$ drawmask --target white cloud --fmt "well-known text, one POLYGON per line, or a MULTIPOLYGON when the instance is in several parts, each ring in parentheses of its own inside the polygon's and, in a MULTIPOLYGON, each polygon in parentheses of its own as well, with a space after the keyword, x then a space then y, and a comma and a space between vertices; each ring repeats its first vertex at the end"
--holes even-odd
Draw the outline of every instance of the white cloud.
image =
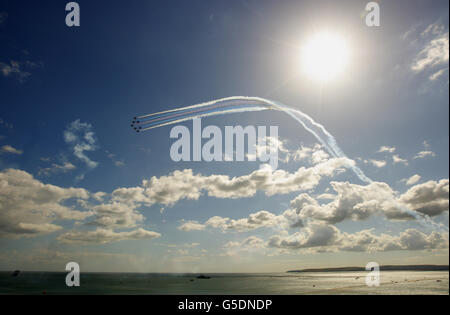
POLYGON ((449 48, 448 33, 446 33, 437 38, 433 39, 427 45, 419 54, 415 62, 412 66, 411 69, 418 72, 422 71, 427 68, 432 67, 443 64, 448 63, 449 57, 449 48))
POLYGON ((136 227, 138 223, 142 222, 145 218, 144 216, 136 211, 136 204, 132 203, 123 203, 115 201, 98 205, 97 205, 90 208, 94 211, 94 215, 91 221, 86 224, 93 225, 105 228, 129 228, 136 227))
POLYGON ((147 203, 152 204, 152 201, 145 195, 145 191, 144 188, 140 187, 131 187, 127 188, 119 188, 115 189, 112 193, 113 200, 120 202, 129 203, 147 203))
POLYGON ((71 147, 75 156, 86 164, 90 168, 94 168, 99 164, 96 162, 91 160, 84 152, 95 151, 97 148, 95 137, 95 135, 90 124, 80 122, 80 120, 76 120, 69 124, 64 132, 64 136, 65 142, 72 146, 71 147))
MULTIPOLYGON (((358 185, 345 182, 331 182, 331 185, 337 193, 335 199, 326 204, 320 204, 313 198, 307 194, 301 194, 291 202, 291 209, 286 212, 291 214, 292 218, 298 217, 297 220, 303 221, 307 219, 326 222, 330 224, 334 224, 346 220, 363 220, 377 213, 386 215, 389 218, 405 217, 405 215, 394 201, 394 191, 385 183, 375 182, 365 186, 358 185)), ((411 218, 408 214, 406 217, 411 218)))
POLYGON ((88 209, 94 213, 86 224, 106 229, 117 229, 132 228, 137 226, 146 219, 137 209, 145 205, 150 205, 147 197, 143 193, 144 189, 140 187, 131 187, 129 188, 117 188, 110 194, 103 192, 97 192, 91 195, 92 199, 100 204, 83 204, 84 208, 88 209))
POLYGON ((329 154, 325 152, 320 144, 316 144, 311 147, 308 147, 302 146, 293 153, 291 154, 294 160, 296 161, 307 160, 314 164, 316 164, 324 162, 330 158, 329 154))
POLYGON ((291 235, 284 233, 280 235, 275 235, 270 238, 268 242, 268 247, 273 247, 291 249, 296 249, 316 247, 321 247, 330 246, 335 244, 338 238, 339 234, 339 230, 332 225, 314 223, 307 226, 303 228, 301 232, 297 232, 291 235))
POLYGON ((224 246, 224 248, 237 248, 242 249, 259 248, 263 248, 264 246, 264 242, 262 239, 255 236, 251 236, 249 237, 248 237, 242 241, 234 241, 227 242, 224 246))
MULTIPOLYGON (((32 236, 43 233, 42 227, 49 233, 60 228, 51 222, 55 220, 64 219, 83 221, 89 217, 85 225, 98 227, 99 231, 106 230, 121 229, 138 227, 143 221, 145 217, 136 210, 141 206, 148 206, 158 203, 170 205, 182 199, 197 199, 205 191, 211 196, 219 198, 239 198, 252 196, 258 191, 263 191, 268 195, 288 193, 294 191, 311 189, 317 186, 322 176, 329 176, 342 171, 352 161, 345 159, 332 159, 309 168, 299 168, 295 173, 289 173, 281 170, 273 171, 269 168, 261 169, 244 176, 231 178, 221 175, 204 176, 200 174, 194 175, 192 170, 177 171, 167 176, 154 177, 147 181, 143 181, 142 187, 117 188, 110 194, 99 192, 92 194, 85 190, 72 188, 66 189, 50 185, 46 185, 35 179, 28 173, 17 170, 10 170, 3 172, 2 191, 8 193, 3 196, 1 205, 3 210, 1 220, 2 234, 11 234, 19 237, 27 235, 32 236), (66 200, 72 198, 76 199, 76 203, 88 211, 77 211, 62 204, 66 200), (16 190, 7 192, 11 185, 19 185, 16 190), (18 178, 22 178, 24 182, 18 183, 18 178), (91 200, 100 204, 90 204, 91 200)), ((258 214, 237 222, 230 220, 229 224, 234 225, 236 229, 264 224, 263 211, 258 214)), ((201 229, 202 225, 196 225, 192 221, 179 228, 184 230, 201 229)), ((65 135, 69 143, 74 143, 79 140, 79 136, 67 131, 65 135)), ((86 141, 93 144, 93 134, 88 131, 82 133, 86 141)), ((70 165, 56 167, 56 169, 73 169, 70 165)), ((75 122, 75 129, 79 130, 80 122, 75 122)), ((50 172, 50 169, 42 172, 50 172)))
POLYGON ((448 233, 433 232, 428 235, 416 229, 408 229, 396 235, 382 234, 378 235, 374 234, 372 230, 364 230, 354 233, 350 233, 342 232, 334 226, 323 224, 310 224, 301 231, 290 235, 286 233, 272 236, 267 243, 267 247, 271 247, 295 250, 304 249, 315 249, 316 252, 327 251, 343 251, 366 252, 403 250, 419 250, 448 249, 448 233))
POLYGON ((259 252, 266 247, 264 240, 258 237, 254 236, 250 236, 241 241, 230 241, 226 243, 223 247, 225 251, 221 256, 237 256, 241 257, 243 253, 248 254, 252 252, 259 252))
POLYGON ((188 232, 189 231, 198 231, 203 230, 205 229, 205 225, 200 223, 197 221, 191 221, 193 220, 185 222, 178 227, 178 229, 184 231, 188 232))
POLYGON ((140 228, 131 232, 117 232, 112 229, 127 229, 137 227, 146 218, 136 210, 142 204, 137 194, 138 189, 129 189, 119 188, 111 194, 100 192, 93 194, 82 188, 63 188, 42 183, 27 172, 13 169, 0 171, 0 237, 7 238, 33 237, 42 234, 46 234, 61 230, 61 226, 54 224, 54 221, 67 220, 75 221, 76 225, 97 226, 96 232, 72 231, 61 236, 60 240, 66 242, 81 242, 84 235, 92 237, 94 242, 102 243, 124 239, 149 239, 158 235, 140 228), (73 200, 87 211, 79 211, 64 204, 69 200, 73 200), (90 201, 100 202, 92 205, 90 201))
POLYGON ((283 153, 287 155, 285 162, 289 161, 288 153, 289 151, 285 148, 286 141, 280 140, 276 137, 274 137, 266 136, 264 142, 263 140, 264 145, 259 145, 259 140, 258 142, 255 146, 255 151, 257 153, 253 156, 249 154, 247 154, 247 158, 250 160, 255 160, 256 158, 260 158, 265 154, 269 154, 269 152, 276 152, 283 153))
POLYGON ((366 251, 370 252, 381 251, 408 250, 419 250, 448 249, 448 233, 433 232, 428 235, 416 229, 408 229, 396 235, 383 234, 379 235, 373 234, 372 230, 364 230, 353 234, 347 233, 341 233, 340 240, 340 244, 338 244, 338 249, 342 251, 366 251))
POLYGON ((15 148, 10 145, 2 145, 4 146, 0 147, 0 154, 3 153, 19 155, 23 154, 23 151, 15 148))
POLYGON ((100 202, 104 200, 104 198, 107 194, 104 192, 98 192, 93 194, 92 193, 92 197, 98 201, 100 202))
POLYGON ((39 175, 43 175, 48 176, 52 174, 61 173, 59 172, 66 173, 76 169, 76 168, 73 164, 69 162, 66 162, 61 165, 54 163, 53 163, 51 167, 40 169, 38 173, 39 175))
POLYGON ((63 204, 66 200, 73 199, 86 199, 90 196, 85 189, 79 188, 63 188, 56 186, 42 183, 27 172, 13 169, 9 169, 0 172, 0 237, 16 238, 25 237, 33 237, 37 235, 51 233, 61 229, 61 227, 52 223, 54 220, 75 220, 82 221, 93 213, 86 210, 85 212, 77 211, 63 204))
POLYGON ((318 150, 314 152, 311 157, 313 165, 314 164, 322 163, 326 161, 330 158, 329 154, 322 150, 318 150))
POLYGON ((252 230, 257 229, 263 227, 276 227, 285 225, 287 221, 283 216, 278 216, 264 210, 251 214, 246 218, 235 220, 228 218, 224 218, 219 216, 215 216, 209 219, 205 222, 204 226, 207 226, 220 229, 224 231, 236 231, 240 232, 252 230))
POLYGON ((449 69, 448 68, 445 68, 441 69, 434 73, 429 76, 429 78, 431 81, 435 81, 444 75, 449 69))
POLYGON ((381 153, 385 152, 388 153, 392 153, 396 151, 396 148, 395 147, 385 146, 381 146, 377 152, 381 153))
MULTIPOLYGON (((217 216, 212 217, 203 223, 193 222, 197 230, 203 230, 208 227, 220 229, 225 232, 230 231, 243 232, 265 227, 277 229, 283 229, 303 227, 306 222, 321 222, 329 224, 335 224, 347 220, 361 221, 377 214, 383 215, 389 220, 410 220, 415 219, 409 214, 404 211, 405 207, 423 214, 435 216, 449 210, 449 203, 448 180, 444 179, 439 182, 432 181, 414 186, 400 196, 385 183, 375 182, 365 186, 358 185, 345 182, 332 182, 331 184, 336 193, 326 196, 331 202, 320 204, 317 200, 304 192, 291 201, 290 207, 279 216, 264 210, 250 214, 247 218, 235 219, 217 216)), ((186 231, 191 230, 188 225, 182 229, 186 231)))
POLYGON ((386 166, 387 164, 387 162, 383 160, 376 160, 372 159, 368 161, 374 166, 378 168, 381 168, 386 166))
POLYGON ((294 210, 300 220, 310 219, 322 221, 333 224, 347 220, 362 220, 377 213, 383 214, 389 219, 399 220, 402 219, 412 219, 411 215, 407 214, 402 210, 405 206, 410 209, 431 216, 435 216, 449 210, 449 188, 448 179, 444 179, 438 182, 432 181, 414 186, 403 194, 399 196, 385 183, 375 182, 365 186, 356 185, 345 182, 331 182, 333 188, 337 193, 336 198, 330 202, 325 204, 320 204, 313 198, 306 194, 302 194, 291 202, 291 211, 294 210))
POLYGON ((208 196, 219 198, 238 198, 251 197, 255 195, 257 191, 263 191, 266 195, 270 196, 278 194, 285 194, 296 191, 307 190, 315 188, 319 183, 323 176, 332 176, 343 171, 350 165, 354 165, 354 161, 344 158, 337 158, 320 163, 309 168, 301 167, 295 173, 290 173, 283 170, 278 170, 274 171, 269 167, 257 170, 247 175, 231 178, 224 175, 216 175, 204 176, 200 174, 194 175, 191 169, 186 169, 182 171, 175 171, 167 176, 153 177, 149 180, 144 180, 142 185, 144 190, 143 193, 149 204, 159 203, 166 205, 172 205, 183 199, 197 200, 202 195, 203 191, 207 192, 208 196))
POLYGON ((410 186, 415 184, 419 182, 421 178, 421 176, 417 174, 414 175, 407 179, 403 179, 402 181, 406 183, 406 185, 410 186))
POLYGON ((406 165, 408 165, 408 160, 402 158, 398 155, 393 155, 392 157, 394 165, 395 164, 396 164, 400 163, 406 165))
POLYGON ((301 160, 310 158, 313 152, 314 152, 313 148, 302 146, 298 149, 292 154, 295 161, 299 161, 301 160))
POLYGON ((73 231, 65 233, 61 235, 57 238, 60 242, 64 243, 75 244, 103 244, 121 241, 126 240, 149 240, 161 237, 161 234, 156 232, 150 231, 140 228, 132 231, 126 232, 115 232, 110 229, 97 228, 95 231, 73 231))
POLYGON ((434 216, 442 214, 444 212, 449 210, 449 179, 443 179, 439 181, 429 181, 412 187, 407 192, 400 196, 399 200, 405 204, 411 209, 430 216, 434 216))
POLYGON ((444 74, 448 70, 449 52, 449 34, 444 25, 438 22, 429 25, 421 34, 421 37, 425 39, 426 43, 424 47, 417 55, 411 67, 414 72, 431 71, 433 72, 429 77, 430 80, 436 80, 444 74))
POLYGON ((414 159, 422 159, 428 157, 435 157, 436 155, 433 151, 425 150, 420 152, 415 156, 414 155, 414 159))

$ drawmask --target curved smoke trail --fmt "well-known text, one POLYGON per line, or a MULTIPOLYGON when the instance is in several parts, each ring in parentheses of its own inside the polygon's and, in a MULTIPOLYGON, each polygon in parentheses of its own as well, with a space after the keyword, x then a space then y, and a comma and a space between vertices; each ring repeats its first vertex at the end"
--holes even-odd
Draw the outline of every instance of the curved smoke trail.
MULTIPOLYGON (((324 126, 316 122, 309 116, 301 111, 287 106, 281 103, 258 97, 235 96, 220 99, 176 109, 134 117, 131 126, 138 132, 144 132, 156 128, 198 118, 233 113, 254 111, 271 110, 281 111, 287 114, 298 122, 320 142, 333 157, 338 158, 344 158, 348 161, 350 161, 338 145, 336 139, 326 130, 324 126)), ((448 228, 435 222, 429 217, 409 209, 393 198, 392 202, 394 202, 398 208, 414 217, 421 223, 427 226, 434 227, 441 229, 445 228, 448 232, 448 228)), ((349 162, 346 166, 353 171, 360 180, 368 184, 373 182, 359 167, 349 162)))
MULTIPOLYGON (((223 114, 249 111, 276 110, 285 112, 297 121, 321 143, 333 157, 337 157, 346 158, 346 156, 339 147, 334 137, 320 124, 315 122, 312 118, 300 111, 289 107, 280 103, 257 97, 245 97, 239 96, 225 98, 186 107, 135 117, 132 126, 136 131, 141 132, 163 126, 177 123, 191 119, 223 114)), ((373 181, 365 175, 361 169, 353 165, 348 165, 363 182, 370 183, 373 181)))

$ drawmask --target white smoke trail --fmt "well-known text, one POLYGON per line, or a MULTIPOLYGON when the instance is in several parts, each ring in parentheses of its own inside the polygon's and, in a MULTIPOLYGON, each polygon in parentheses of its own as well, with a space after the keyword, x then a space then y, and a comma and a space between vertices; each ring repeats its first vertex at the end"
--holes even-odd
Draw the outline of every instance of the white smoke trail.
MULTIPOLYGON (((280 103, 258 97, 235 96, 220 99, 176 109, 150 114, 139 116, 134 118, 132 125, 136 131, 140 132, 197 118, 241 112, 269 110, 274 110, 281 111, 287 114, 298 122, 320 142, 333 157, 340 158, 350 161, 342 150, 338 145, 336 139, 328 132, 324 126, 314 121, 311 117, 297 109, 292 108, 280 103), (144 119, 150 118, 149 121, 144 119)), ((419 222, 425 226, 441 230, 443 229, 448 232, 448 227, 435 222, 428 216, 409 209, 393 197, 391 201, 402 211, 411 215, 419 222)), ((373 182, 359 167, 352 163, 348 163, 347 167, 352 170, 359 179, 368 184, 373 182)))

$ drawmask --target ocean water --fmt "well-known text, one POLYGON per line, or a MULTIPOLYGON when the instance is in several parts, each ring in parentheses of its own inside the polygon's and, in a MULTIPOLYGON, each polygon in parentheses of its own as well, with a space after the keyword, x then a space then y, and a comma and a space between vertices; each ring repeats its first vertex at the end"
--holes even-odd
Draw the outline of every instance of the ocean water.
POLYGON ((14 278, 10 272, 0 272, 0 294, 94 294, 98 295, 109 294, 152 294, 209 295, 219 294, 232 295, 283 295, 324 294, 328 295, 343 294, 383 294, 387 295, 410 294, 427 295, 432 294, 449 295, 449 272, 435 271, 386 271, 381 273, 381 285, 377 287, 368 287, 365 283, 366 272, 330 272, 296 273, 246 274, 207 274, 211 279, 196 279, 197 275, 187 274, 159 274, 115 273, 81 273, 80 287, 67 287, 65 283, 66 273, 44 272, 23 272, 14 278))

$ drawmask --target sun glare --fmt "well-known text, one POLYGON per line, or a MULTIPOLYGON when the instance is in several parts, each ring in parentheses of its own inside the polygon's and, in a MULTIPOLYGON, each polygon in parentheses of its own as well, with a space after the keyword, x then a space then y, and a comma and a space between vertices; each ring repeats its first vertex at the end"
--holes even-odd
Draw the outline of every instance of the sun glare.
POLYGON ((302 67, 309 76, 320 81, 327 81, 333 79, 344 70, 349 60, 349 53, 347 45, 344 39, 335 34, 327 33, 321 33, 312 38, 303 48, 302 53, 302 67))

